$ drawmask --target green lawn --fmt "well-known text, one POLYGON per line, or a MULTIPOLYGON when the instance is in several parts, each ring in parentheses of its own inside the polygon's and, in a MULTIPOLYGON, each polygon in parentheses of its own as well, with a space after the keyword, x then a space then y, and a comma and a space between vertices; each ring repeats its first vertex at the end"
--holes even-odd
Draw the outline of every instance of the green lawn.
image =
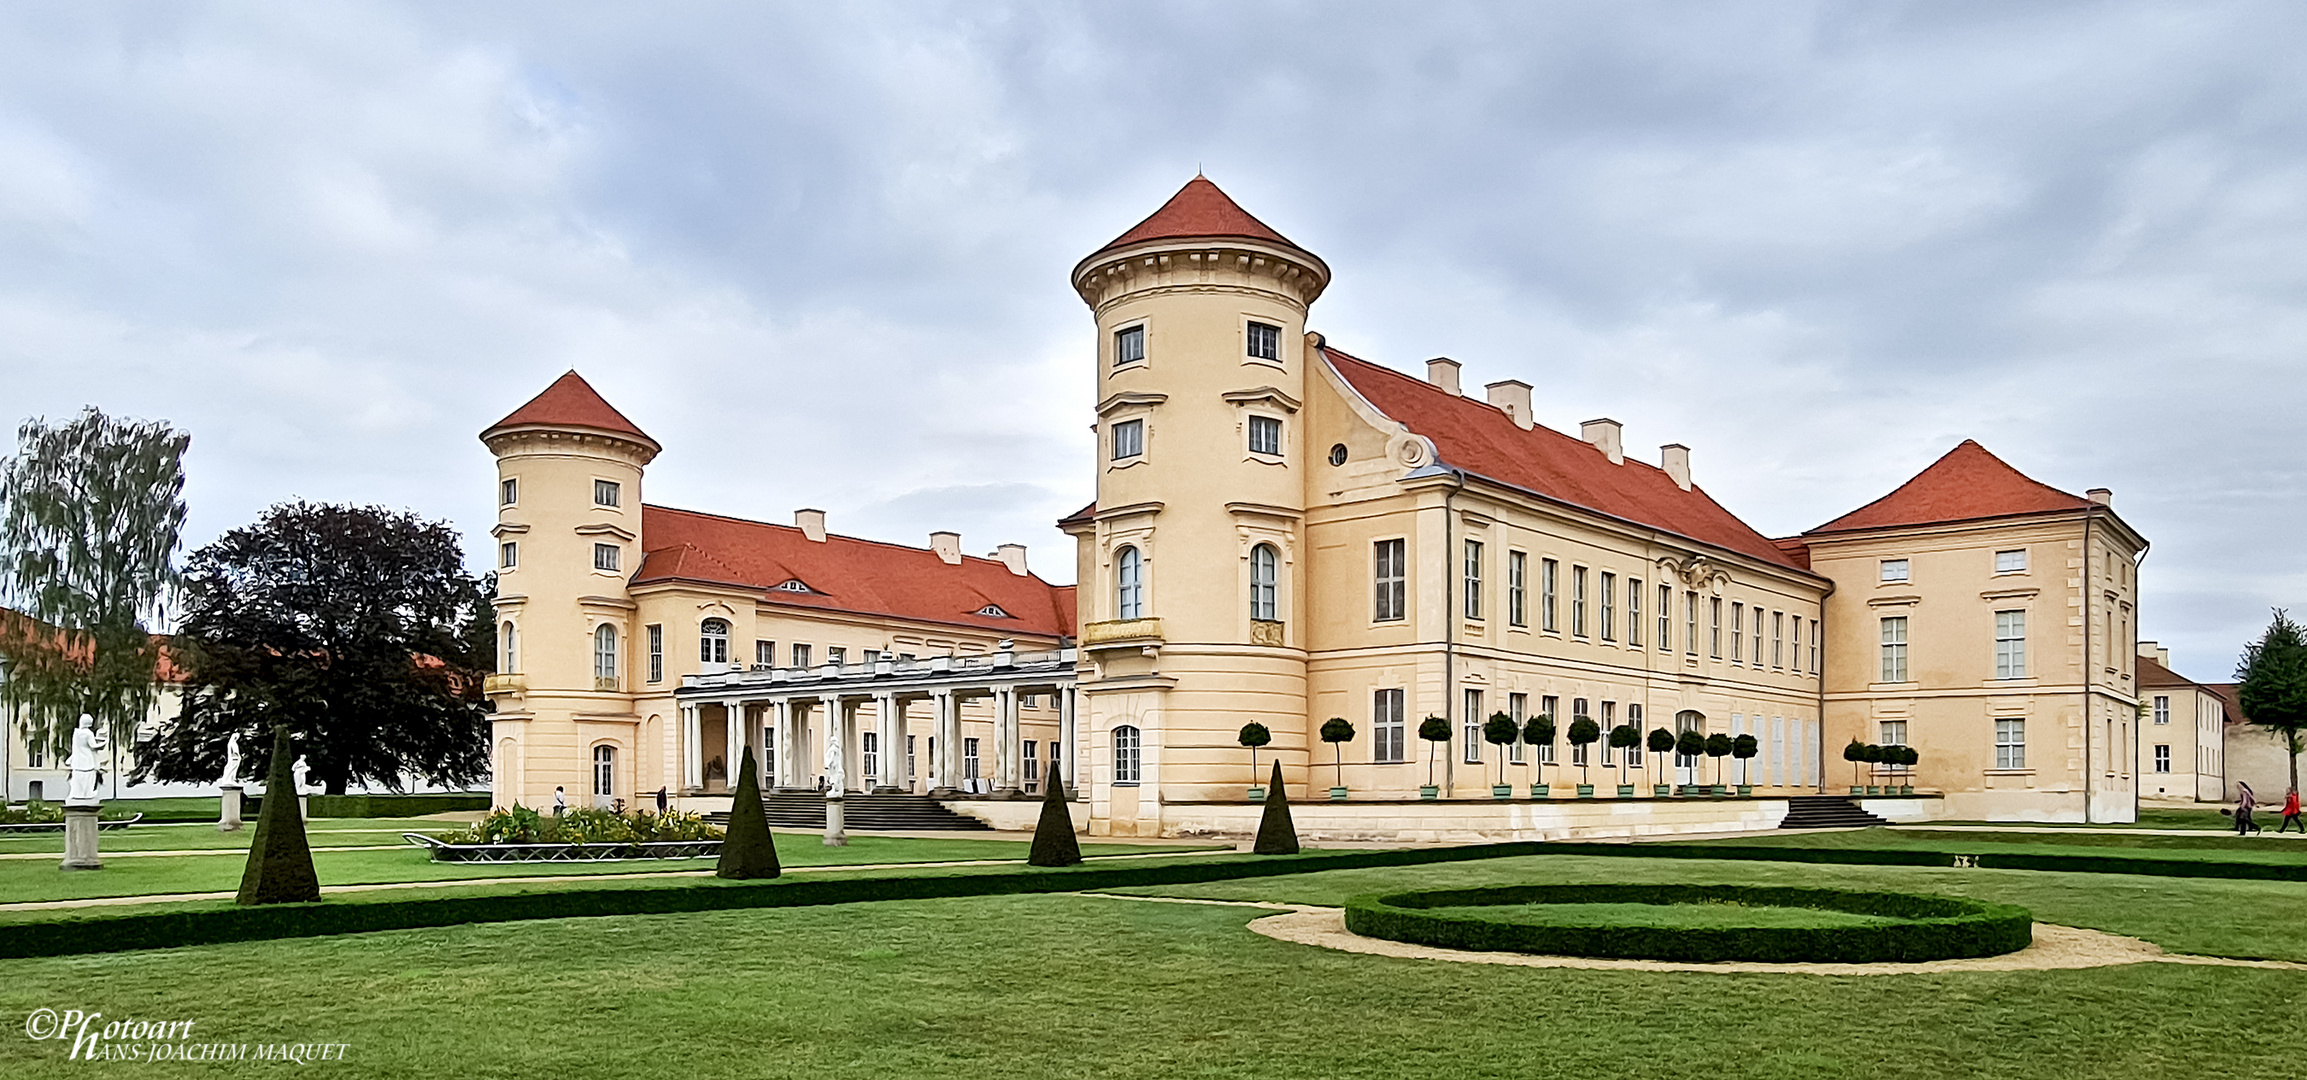
MULTIPOLYGON (((1542 969, 1450 964, 1341 953, 1273 941, 1243 929, 1262 910, 1041 895, 516 923, 0 963, 0 1009, 13 1028, 0 1044, 0 1076, 31 1078, 88 1074, 59 1043, 26 1040, 13 1027, 37 1008, 81 1008, 114 1017, 196 1021, 196 1041, 350 1043, 331 1076, 503 1078, 688 1075, 803 1076, 819 1080, 921 1076, 1235 1078, 1244 1080, 1687 1076, 1765 1078, 2119 1077, 2157 1075, 2285 1076, 2296 1072, 2307 1038, 2281 1011, 2307 993, 2307 973, 2151 965, 2077 971, 1845 978, 1542 969)), ((1559 877, 1571 860, 1525 859, 1383 872, 1404 886, 1559 877)), ((1370 881, 1338 873, 1231 883, 1223 890, 1272 897, 1361 891, 1370 881)), ((1753 866, 1607 859, 1586 873, 1753 871, 1753 866)), ((170 1063, 133 1067, 156 1077, 235 1075, 253 1068, 170 1063)), ((2097 883, 2069 881, 2045 887, 2089 892, 2097 883)))
POLYGON ((2307 864, 2307 842, 2214 834, 2184 836, 2092 833, 1959 832, 1877 827, 1850 831, 1785 831, 1712 840, 1690 841, 1698 845, 1857 849, 1925 850, 1956 854, 2012 853, 2085 855, 2099 857, 2135 853, 2144 858, 2222 861, 2280 864, 2307 864))
POLYGON ((2092 829, 2191 829, 2211 831, 2233 831, 2232 819, 2222 816, 2217 806, 2205 805, 2191 808, 2168 808, 2142 807, 2138 812, 2138 821, 2130 823, 2051 823, 1960 821, 1931 822, 1931 824, 1982 826, 1987 827, 2021 825, 2029 828, 2092 829))
POLYGON ((1544 903, 1430 908, 1419 910, 1450 918, 1470 918, 1517 925, 1594 927, 1751 928, 1870 926, 1905 921, 1894 918, 1820 909, 1721 903, 1648 904, 1647 903, 1544 903))
MULTIPOLYGON (((141 824, 100 833, 100 849, 106 851, 189 850, 247 850, 256 826, 252 818, 244 829, 230 833, 218 832, 212 824, 141 824)), ((403 831, 431 833, 448 831, 454 824, 430 819, 356 818, 310 820, 307 824, 308 841, 315 847, 401 844, 403 831)), ((60 832, 0 835, 0 853, 63 852, 63 838, 60 832)))

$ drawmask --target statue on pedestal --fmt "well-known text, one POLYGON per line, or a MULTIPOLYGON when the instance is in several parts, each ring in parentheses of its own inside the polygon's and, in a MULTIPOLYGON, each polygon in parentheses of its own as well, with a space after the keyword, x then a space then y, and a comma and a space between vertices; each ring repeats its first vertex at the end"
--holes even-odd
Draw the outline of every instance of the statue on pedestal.
POLYGON ((95 730, 92 716, 83 713, 73 734, 72 749, 67 760, 68 778, 66 806, 99 806, 100 761, 98 756, 108 745, 107 740, 95 730))
POLYGON ((845 790, 845 771, 842 750, 838 737, 826 740, 823 770, 829 798, 839 798, 845 790))
POLYGON ((219 781, 219 786, 240 786, 239 777, 242 759, 238 732, 229 736, 226 749, 226 763, 224 772, 219 781))

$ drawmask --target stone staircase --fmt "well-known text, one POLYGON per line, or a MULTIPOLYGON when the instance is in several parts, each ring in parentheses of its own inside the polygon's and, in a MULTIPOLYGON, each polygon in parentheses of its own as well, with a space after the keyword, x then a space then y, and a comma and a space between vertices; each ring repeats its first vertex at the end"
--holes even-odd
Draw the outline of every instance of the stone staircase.
POLYGON ((1868 827, 1890 825, 1888 820, 1865 811, 1844 796, 1794 796, 1789 799, 1789 811, 1779 828, 1791 829, 1868 827))
MULTIPOLYGON (((936 800, 913 794, 850 794, 844 798, 844 826, 850 830, 931 831, 985 831, 991 828, 981 820, 952 811, 936 800)), ((772 827, 822 829, 825 825, 825 797, 816 791, 765 791, 763 799, 767 820, 772 827)), ((725 812, 706 815, 708 822, 725 828, 729 815, 725 812)))

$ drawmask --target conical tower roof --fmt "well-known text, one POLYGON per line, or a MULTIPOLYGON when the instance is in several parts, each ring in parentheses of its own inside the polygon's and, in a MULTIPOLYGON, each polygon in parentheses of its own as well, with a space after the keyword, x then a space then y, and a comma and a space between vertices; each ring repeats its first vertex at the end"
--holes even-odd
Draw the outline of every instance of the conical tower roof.
POLYGON ((1237 238, 1264 241, 1303 251, 1300 247, 1247 212, 1205 176, 1197 175, 1155 212, 1098 251, 1102 252, 1147 241, 1190 238, 1237 238))
POLYGON ((610 404, 573 369, 557 379, 538 395, 481 433, 483 441, 502 431, 526 427, 573 428, 626 437, 646 445, 653 452, 660 448, 656 442, 610 404))

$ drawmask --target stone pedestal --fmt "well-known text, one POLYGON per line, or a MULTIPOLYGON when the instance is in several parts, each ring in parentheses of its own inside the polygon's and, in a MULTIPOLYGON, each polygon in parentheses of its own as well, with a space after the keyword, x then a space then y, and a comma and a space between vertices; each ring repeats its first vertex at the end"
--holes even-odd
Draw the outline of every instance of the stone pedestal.
POLYGON ((220 816, 217 828, 221 832, 239 831, 243 826, 243 786, 238 784, 220 784, 220 816))
POLYGON ((99 808, 93 805, 85 806, 68 805, 65 809, 65 854, 61 865, 63 870, 94 870, 102 868, 98 848, 98 822, 99 808))
POLYGON ((826 823, 823 842, 824 846, 835 847, 847 845, 844 802, 839 796, 826 799, 826 823))

